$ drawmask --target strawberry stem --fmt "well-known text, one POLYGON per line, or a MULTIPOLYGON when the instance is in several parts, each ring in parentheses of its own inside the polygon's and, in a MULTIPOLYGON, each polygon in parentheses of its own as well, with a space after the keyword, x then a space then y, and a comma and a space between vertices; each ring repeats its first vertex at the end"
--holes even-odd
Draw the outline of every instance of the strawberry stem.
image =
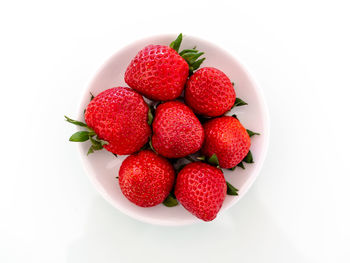
POLYGON ((205 161, 206 159, 204 155, 202 156, 198 156, 197 159, 201 161, 205 161))

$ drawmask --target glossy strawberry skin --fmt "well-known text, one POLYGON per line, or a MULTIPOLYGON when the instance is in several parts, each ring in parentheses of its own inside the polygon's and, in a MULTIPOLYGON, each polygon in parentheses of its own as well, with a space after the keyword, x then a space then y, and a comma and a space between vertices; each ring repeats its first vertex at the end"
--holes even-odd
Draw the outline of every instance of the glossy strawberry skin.
POLYGON ((133 59, 128 66, 124 77, 127 84, 132 88, 146 97, 153 100, 165 101, 172 100, 180 96, 183 90, 189 74, 189 67, 186 61, 173 49, 169 47, 160 45, 149 45, 142 49, 133 59))
POLYGON ((246 130, 240 122, 236 118, 228 116, 221 117, 210 120, 203 125, 205 133, 205 138, 201 152, 209 158, 214 154, 216 154, 218 158, 220 167, 225 168, 230 168, 234 167, 243 160, 246 155, 248 154, 251 143, 250 138, 246 130))
POLYGON ((215 68, 209 67, 205 67, 196 71, 189 79, 186 84, 185 93, 185 101, 187 105, 191 107, 196 114, 213 117, 222 115, 233 107, 236 97, 235 91, 233 85, 228 77, 221 71, 215 68))
POLYGON ((226 196, 227 186, 222 170, 202 162, 194 162, 196 163, 191 163, 185 166, 179 173, 176 180, 175 195, 178 200, 184 207, 187 210, 200 219, 207 221, 214 220, 222 205, 226 196))
POLYGON ((150 150, 144 150, 136 154, 128 156, 123 162, 119 171, 119 184, 122 192, 128 200, 137 205, 143 207, 149 207, 157 205, 163 202, 165 198, 169 195, 174 183, 175 173, 173 168, 169 161, 150 150))
POLYGON ((151 129, 147 122, 148 120, 148 107, 141 95, 130 89, 125 87, 116 87, 104 91, 97 95, 89 104, 85 113, 85 120, 87 125, 94 130, 98 137, 108 142, 110 144, 102 146, 106 149, 114 154, 123 155, 131 154, 137 151, 145 144, 146 144, 151 133, 151 129))
POLYGON ((152 125, 153 129, 152 144, 156 152, 165 157, 170 158, 181 158, 198 151, 202 145, 204 138, 204 133, 203 128, 197 117, 194 114, 191 109, 181 102, 177 101, 171 101, 159 105, 156 110, 154 120, 152 125))

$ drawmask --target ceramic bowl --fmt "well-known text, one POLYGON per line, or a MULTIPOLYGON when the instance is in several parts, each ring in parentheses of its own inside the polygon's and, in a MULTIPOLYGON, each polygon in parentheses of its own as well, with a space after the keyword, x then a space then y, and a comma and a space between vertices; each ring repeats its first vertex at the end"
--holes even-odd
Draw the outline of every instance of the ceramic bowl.
MULTIPOLYGON (((226 114, 235 113, 241 122, 246 128, 260 133, 260 136, 252 137, 251 151, 254 158, 254 164, 246 164, 246 169, 237 168, 233 171, 224 170, 226 180, 239 189, 239 196, 227 196, 217 217, 223 216, 224 213, 244 196, 260 172, 267 151, 269 134, 269 120, 267 108, 261 88, 250 74, 247 69, 237 58, 221 48, 205 40, 195 37, 185 35, 180 49, 191 48, 196 46, 198 50, 205 52, 206 59, 202 65, 215 67, 226 73, 235 84, 236 95, 248 103, 248 105, 234 108, 231 112, 226 114)), ((87 156, 89 143, 79 143, 79 149, 84 167, 95 188, 114 207, 131 217, 147 223, 162 225, 186 225, 201 221, 191 214, 180 205, 170 208, 161 204, 151 208, 138 207, 129 201, 123 196, 116 178, 118 176, 119 168, 126 156, 117 157, 105 150, 101 150, 87 156)), ((107 89, 118 86, 127 86, 124 80, 124 73, 131 59, 145 46, 151 44, 167 45, 176 38, 176 35, 159 35, 136 41, 118 51, 107 60, 93 78, 83 95, 79 109, 77 119, 84 120, 83 112, 90 100, 90 92, 95 95, 107 89)))

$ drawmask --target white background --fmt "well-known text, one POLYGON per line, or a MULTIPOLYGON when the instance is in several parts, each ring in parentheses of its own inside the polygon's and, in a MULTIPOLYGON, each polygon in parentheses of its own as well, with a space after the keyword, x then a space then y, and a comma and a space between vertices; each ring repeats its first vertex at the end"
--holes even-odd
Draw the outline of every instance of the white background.
POLYGON ((0 112, 1 116, 0 251, 0 262, 170 262, 319 262, 350 262, 350 171, 349 167, 350 99, 350 38, 349 29, 350 21, 348 1, 139 1, 0 1, 0 112), (247 195, 236 205, 213 222, 183 227, 159 227, 138 222, 117 211, 96 193, 83 170, 76 146, 67 140, 75 128, 63 121, 63 114, 74 115, 82 94, 87 84, 101 64, 118 49, 137 39, 156 34, 181 32, 204 38, 230 51, 245 63, 259 82, 266 96, 271 118, 271 137, 268 155, 261 174, 247 195))

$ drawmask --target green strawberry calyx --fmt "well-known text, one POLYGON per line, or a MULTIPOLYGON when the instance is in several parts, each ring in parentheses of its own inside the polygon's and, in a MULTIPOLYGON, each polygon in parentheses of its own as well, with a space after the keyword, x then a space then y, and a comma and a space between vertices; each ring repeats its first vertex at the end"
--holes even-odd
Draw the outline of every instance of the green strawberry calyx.
POLYGON ((152 112, 151 107, 149 107, 148 114, 148 122, 147 120, 148 125, 151 125, 153 121, 154 117, 152 112))
POLYGON ((231 171, 235 170, 236 167, 241 167, 239 168, 245 169, 244 163, 254 163, 252 154, 250 150, 249 150, 248 154, 245 156, 243 160, 234 167, 233 167, 228 170, 233 170, 231 171))
MULTIPOLYGON (((222 170, 219 164, 219 161, 217 156, 215 153, 208 159, 204 156, 198 156, 197 159, 203 161, 205 161, 210 164, 218 168, 218 169, 222 170)), ((233 195, 237 196, 239 190, 233 186, 228 182, 226 180, 227 190, 227 195, 233 195)))
POLYGON ((178 36, 169 46, 173 49, 188 63, 189 67, 189 71, 190 75, 192 75, 194 71, 198 69, 205 59, 206 58, 200 58, 204 53, 205 52, 200 52, 194 47, 191 49, 185 49, 179 52, 179 50, 182 40, 182 34, 181 32, 178 36))
POLYGON ((220 167, 218 158, 216 154, 215 153, 208 159, 208 163, 213 165, 220 169, 221 169, 220 167))
POLYGON ((202 161, 214 166, 219 169, 221 169, 217 155, 215 153, 213 154, 212 154, 210 158, 205 157, 207 156, 201 155, 196 157, 197 160, 202 161))
POLYGON ((260 135, 260 133, 257 133, 248 129, 246 129, 247 133, 248 133, 249 137, 251 137, 255 135, 260 135))
POLYGON ((178 202, 174 194, 171 192, 166 198, 163 202, 163 206, 164 205, 168 207, 173 207, 178 205, 178 202))
POLYGON ((236 98, 234 104, 234 106, 232 107, 245 106, 243 105, 248 105, 248 103, 247 103, 241 99, 240 98, 236 98))
POLYGON ((228 182, 226 180, 227 190, 227 195, 233 195, 237 196, 238 195, 238 191, 240 191, 228 182))
POLYGON ((87 153, 87 155, 88 155, 94 152, 94 151, 103 149, 103 145, 108 145, 108 142, 99 138, 93 129, 83 122, 77 121, 70 118, 66 116, 64 116, 67 122, 84 128, 86 130, 79 131, 73 134, 69 139, 69 141, 76 142, 84 142, 90 140, 91 144, 91 145, 87 153))
MULTIPOLYGON (((237 166, 243 169, 245 169, 244 162, 247 163, 254 163, 253 156, 250 150, 249 150, 248 154, 245 157, 241 162, 234 167, 233 167, 229 169, 233 171, 237 166)), ((260 135, 260 133, 257 133, 248 129, 246 129, 247 133, 248 133, 249 137, 251 137, 255 135, 260 135)))

